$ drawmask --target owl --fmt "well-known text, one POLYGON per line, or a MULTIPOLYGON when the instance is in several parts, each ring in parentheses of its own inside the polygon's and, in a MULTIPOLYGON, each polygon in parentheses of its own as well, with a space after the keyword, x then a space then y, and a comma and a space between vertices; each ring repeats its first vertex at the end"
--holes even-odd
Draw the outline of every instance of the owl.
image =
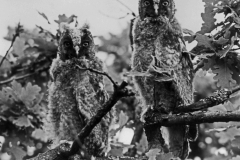
MULTIPOLYGON (((49 126, 48 128, 53 136, 53 140, 57 145, 61 140, 74 141, 78 134, 90 119, 95 115, 97 111, 108 99, 107 93, 104 89, 103 76, 86 70, 86 68, 91 68, 99 71, 103 71, 103 63, 95 55, 94 47, 95 48, 93 37, 87 26, 77 29, 66 29, 61 35, 58 48, 58 57, 53 60, 50 71, 53 81, 49 88, 49 126)), ((101 156, 104 154, 104 150, 108 140, 108 128, 111 116, 107 115, 102 120, 93 130, 89 136, 84 141, 85 148, 88 155, 101 156)))
MULTIPOLYGON (((173 114, 176 106, 191 104, 193 101, 193 90, 192 86, 193 72, 193 67, 190 56, 183 51, 186 51, 181 27, 175 17, 175 5, 173 0, 139 0, 139 17, 136 18, 133 29, 133 39, 134 49, 132 57, 132 74, 134 77, 134 82, 144 105, 142 116, 144 121, 144 119, 147 115, 156 114, 173 114)), ((189 148, 189 139, 194 140, 196 137, 196 127, 194 124, 194 132, 189 132, 193 126, 180 126, 164 127, 158 126, 154 127, 150 126, 145 128, 146 136, 147 134, 150 149, 153 148, 157 148, 161 150, 161 152, 172 152, 174 156, 184 159, 188 156, 189 148)))

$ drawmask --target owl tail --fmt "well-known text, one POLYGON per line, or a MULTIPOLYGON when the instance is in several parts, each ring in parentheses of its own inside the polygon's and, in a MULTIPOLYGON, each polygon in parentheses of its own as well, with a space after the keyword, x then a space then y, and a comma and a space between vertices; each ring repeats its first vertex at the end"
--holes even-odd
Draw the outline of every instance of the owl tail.
POLYGON ((182 152, 180 157, 179 158, 183 160, 184 160, 188 157, 190 149, 189 147, 189 143, 188 140, 185 140, 183 144, 182 152))
POLYGON ((163 139, 164 137, 165 142, 169 147, 169 151, 176 157, 178 157, 183 160, 187 158, 188 157, 189 149, 188 134, 187 136, 188 132, 188 126, 174 126, 170 127, 163 127, 161 128, 163 139))
POLYGON ((198 136, 198 125, 197 125, 193 124, 195 125, 191 125, 189 126, 188 139, 191 141, 196 141, 196 140, 198 136))

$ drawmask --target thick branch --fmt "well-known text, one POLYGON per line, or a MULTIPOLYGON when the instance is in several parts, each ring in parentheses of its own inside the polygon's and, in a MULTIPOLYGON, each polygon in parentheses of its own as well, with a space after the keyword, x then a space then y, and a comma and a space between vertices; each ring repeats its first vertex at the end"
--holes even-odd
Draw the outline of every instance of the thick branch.
POLYGON ((78 136, 78 138, 74 141, 72 146, 71 147, 66 147, 66 144, 61 144, 60 146, 46 152, 42 154, 40 154, 36 157, 28 160, 62 160, 66 159, 72 155, 76 154, 81 146, 80 146, 84 141, 85 138, 89 135, 92 130, 101 120, 111 109, 116 103, 119 100, 124 97, 133 96, 134 96, 134 93, 128 90, 126 87, 128 85, 127 82, 122 82, 122 84, 115 87, 113 88, 115 89, 113 94, 109 100, 99 109, 95 116, 91 118, 87 124, 81 131, 78 136))
POLYGON ((239 91, 240 91, 240 86, 237 86, 237 87, 230 91, 226 90, 222 90, 215 92, 215 94, 214 95, 201 100, 195 103, 185 106, 180 106, 174 110, 174 113, 184 113, 197 111, 206 109, 223 103, 229 99, 230 95, 239 91))
MULTIPOLYGON (((71 147, 70 146, 70 145, 66 143, 62 143, 64 144, 61 144, 57 147, 42 154, 40 154, 36 157, 35 157, 27 160, 66 160, 69 158, 63 157, 62 157, 59 155, 60 153, 69 151, 71 147)), ((119 157, 119 160, 147 160, 147 158, 140 158, 124 157, 119 157)), ((95 160, 113 160, 113 158, 111 157, 96 157, 95 160)), ((74 158, 74 160, 78 160, 78 159, 80 160, 80 158, 74 158)), ((72 158, 70 159, 72 160, 72 158)))
POLYGON ((89 135, 92 130, 101 120, 111 109, 117 102, 119 100, 124 97, 133 96, 134 96, 134 93, 126 89, 125 87, 128 85, 127 82, 122 82, 122 84, 116 88, 112 96, 107 103, 106 103, 100 108, 95 116, 91 118, 87 124, 81 131, 79 135, 78 134, 78 140, 75 140, 69 153, 66 154, 71 155, 76 154, 79 149, 79 141, 80 139, 81 144, 88 135, 89 135))
POLYGON ((162 126, 184 125, 194 124, 209 123, 219 122, 240 121, 240 111, 232 112, 222 112, 219 111, 215 112, 195 112, 190 114, 176 115, 178 114, 168 115, 161 115, 157 114, 153 115, 150 117, 146 117, 146 121, 145 125, 149 125, 158 124, 162 126))

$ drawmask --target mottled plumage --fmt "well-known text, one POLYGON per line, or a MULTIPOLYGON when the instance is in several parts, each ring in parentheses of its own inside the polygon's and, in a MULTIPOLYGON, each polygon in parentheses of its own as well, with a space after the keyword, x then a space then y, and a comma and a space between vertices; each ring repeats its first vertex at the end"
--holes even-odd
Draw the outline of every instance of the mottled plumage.
MULTIPOLYGON (((174 108, 182 104, 186 105, 193 102, 193 91, 192 87, 193 67, 189 55, 182 52, 186 50, 183 39, 182 30, 178 22, 174 16, 175 12, 175 5, 173 0, 139 0, 139 9, 140 15, 135 21, 133 32, 134 52, 132 58, 132 72, 134 76, 135 83, 143 100, 144 106, 143 118, 149 114, 155 113, 164 114, 170 114, 174 112, 174 108)), ((175 156, 184 159, 187 157, 189 151, 188 148, 188 134, 189 126, 181 126, 165 127, 157 126, 155 131, 150 127, 145 129, 148 138, 156 136, 158 138, 152 138, 148 139, 150 148, 157 148, 162 149, 162 152, 166 152, 167 147, 175 156)))
MULTIPOLYGON (((51 124, 55 142, 57 143, 61 140, 73 141, 89 119, 95 115, 98 109, 108 98, 106 91, 104 89, 103 76, 80 68, 91 68, 99 71, 103 71, 103 64, 95 55, 93 38, 90 32, 87 28, 83 28, 79 29, 67 29, 62 33, 59 44, 59 55, 53 62, 50 70, 53 80, 49 88, 49 94, 50 122, 51 124)), ((103 154, 104 147, 107 146, 108 130, 110 121, 110 117, 106 116, 93 130, 89 136, 85 139, 84 144, 89 155, 100 156, 103 154)))

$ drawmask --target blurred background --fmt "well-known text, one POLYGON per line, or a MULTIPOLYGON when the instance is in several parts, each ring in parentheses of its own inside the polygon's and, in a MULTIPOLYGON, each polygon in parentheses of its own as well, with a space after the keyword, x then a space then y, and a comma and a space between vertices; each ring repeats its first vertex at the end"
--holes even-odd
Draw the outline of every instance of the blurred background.
MULTIPOLYGON (((0 37, 6 36, 7 28, 9 26, 15 26, 19 21, 26 28, 31 29, 35 28, 37 24, 40 25, 44 28, 53 32, 57 29, 58 25, 54 21, 59 14, 65 14, 69 16, 73 14, 78 16, 78 20, 80 25, 84 23, 84 22, 88 22, 91 26, 92 33, 97 36, 101 35, 102 36, 109 37, 109 33, 116 34, 121 34, 122 30, 126 28, 132 18, 131 13, 128 9, 115 0, 50 0, 52 1, 44 0, 34 0, 36 1, 28 0, 22 0, 18 1, 14 0, 0 0, 1 4, 0 9, 0 13, 2 16, 0 18, 1 23, 0 28, 0 37), (48 24, 46 20, 41 17, 38 13, 38 11, 46 14, 51 24, 48 24)), ((201 26, 202 22, 200 14, 204 9, 204 5, 201 0, 177 0, 176 3, 177 13, 177 17, 183 28, 188 28, 195 32, 199 30, 201 26)), ((122 2, 128 6, 133 12, 137 14, 138 0, 122 0, 122 2)), ((3 55, 9 46, 9 42, 1 38, 0 41, 0 54, 3 55)))
MULTIPOLYGON (((0 71, 0 154, 0 160, 13 160, 19 157, 29 158, 47 150, 50 143, 48 139, 48 135, 44 132, 44 124, 48 108, 47 104, 48 86, 50 82, 50 77, 48 71, 53 58, 57 56, 57 39, 56 35, 59 24, 53 20, 63 21, 73 19, 73 25, 78 21, 79 27, 86 22, 90 24, 90 29, 95 37, 95 44, 97 45, 98 51, 96 55, 106 63, 110 75, 117 81, 127 80, 130 84, 130 88, 134 90, 131 78, 124 76, 130 69, 130 59, 132 53, 129 40, 130 22, 133 17, 131 11, 137 14, 138 0, 92 0, 4 0, 0 0, 0 55, 4 56, 10 45, 17 25, 20 22, 24 31, 20 35, 13 44, 13 48, 8 55, 2 65, 0 71), (46 16, 47 20, 42 17, 46 16)), ((116 105, 116 109, 119 115, 117 124, 111 125, 109 142, 110 142, 109 154, 115 156, 142 156, 147 150, 147 142, 142 125, 139 119, 141 111, 141 105, 137 96, 132 98, 123 99, 116 105)), ((198 141, 191 143, 192 151, 189 158, 196 160, 215 160, 228 159, 230 154, 239 154, 238 142, 234 141, 235 146, 231 145, 234 136, 240 133, 238 128, 228 127, 232 125, 238 126, 238 123, 216 123, 199 125, 200 131, 198 141)), ((195 32, 201 30, 202 21, 201 14, 204 10, 204 3, 200 0, 175 0, 177 11, 176 16, 183 28, 187 28, 195 32)), ((196 101, 211 94, 217 89, 216 82, 213 78, 213 74, 200 70, 196 75, 194 82, 196 101)), ((106 81, 106 86, 110 95, 112 92, 112 86, 110 82, 106 81)), ((232 99, 232 103, 236 109, 239 103, 239 99, 232 99)), ((226 110, 221 104, 211 110, 226 110)), ((193 42, 187 45, 188 50, 194 47, 197 43, 193 42)))

